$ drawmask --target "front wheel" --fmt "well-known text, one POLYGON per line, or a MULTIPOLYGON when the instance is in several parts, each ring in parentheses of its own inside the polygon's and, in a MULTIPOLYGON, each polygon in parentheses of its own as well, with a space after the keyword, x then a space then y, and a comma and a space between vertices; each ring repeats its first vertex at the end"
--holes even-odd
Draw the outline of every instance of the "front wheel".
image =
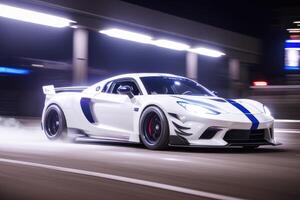
POLYGON ((142 114, 140 121, 140 133, 141 139, 144 145, 148 148, 154 150, 164 149, 168 147, 169 139, 169 128, 167 119, 162 110, 155 106, 150 106, 146 108, 142 114))
POLYGON ((67 127, 65 117, 63 111, 56 105, 52 105, 48 107, 45 113, 45 115, 43 125, 44 132, 48 139, 52 140, 56 140, 60 139, 63 140, 67 139, 67 127))

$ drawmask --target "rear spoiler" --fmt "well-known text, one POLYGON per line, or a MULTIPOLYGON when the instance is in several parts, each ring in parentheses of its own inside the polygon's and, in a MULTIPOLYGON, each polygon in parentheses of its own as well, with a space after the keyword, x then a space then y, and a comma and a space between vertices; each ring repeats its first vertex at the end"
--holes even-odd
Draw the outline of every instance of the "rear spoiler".
POLYGON ((81 86, 67 87, 59 87, 55 88, 54 85, 46 85, 48 86, 43 86, 43 93, 46 95, 53 95, 57 93, 64 92, 81 92, 87 88, 89 87, 85 86, 81 86))

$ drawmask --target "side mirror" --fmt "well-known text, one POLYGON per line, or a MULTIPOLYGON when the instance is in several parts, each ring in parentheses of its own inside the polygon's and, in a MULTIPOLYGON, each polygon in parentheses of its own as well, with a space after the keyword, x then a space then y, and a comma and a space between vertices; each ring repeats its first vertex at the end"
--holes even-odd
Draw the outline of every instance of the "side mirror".
POLYGON ((120 86, 117 90, 118 93, 124 95, 128 95, 128 96, 130 99, 134 97, 134 95, 133 95, 131 87, 127 85, 123 86, 120 86))
POLYGON ((217 96, 218 92, 216 91, 211 91, 213 94, 217 96))

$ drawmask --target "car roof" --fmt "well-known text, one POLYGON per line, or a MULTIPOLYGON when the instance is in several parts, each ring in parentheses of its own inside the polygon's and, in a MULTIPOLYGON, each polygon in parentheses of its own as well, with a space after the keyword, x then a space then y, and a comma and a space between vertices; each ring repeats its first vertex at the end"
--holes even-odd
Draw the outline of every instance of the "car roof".
POLYGON ((126 73, 128 74, 124 74, 111 77, 105 80, 112 79, 127 78, 129 77, 134 78, 146 77, 157 76, 163 76, 178 77, 182 77, 177 75, 166 73, 126 73))
POLYGON ((185 77, 172 74, 166 73, 126 73, 128 74, 124 74, 113 76, 109 78, 107 78, 92 85, 85 90, 85 92, 94 91, 94 88, 99 86, 103 87, 105 84, 109 82, 117 79, 128 78, 133 78, 137 80, 138 79, 142 77, 162 76, 174 77, 185 78, 185 77))
POLYGON ((100 85, 103 85, 109 82, 117 79, 126 78, 130 78, 139 79, 141 77, 161 76, 177 77, 186 78, 184 77, 172 74, 166 73, 126 73, 128 74, 123 74, 110 77, 96 83, 92 85, 88 88, 85 90, 88 91, 94 87, 96 87, 100 85))

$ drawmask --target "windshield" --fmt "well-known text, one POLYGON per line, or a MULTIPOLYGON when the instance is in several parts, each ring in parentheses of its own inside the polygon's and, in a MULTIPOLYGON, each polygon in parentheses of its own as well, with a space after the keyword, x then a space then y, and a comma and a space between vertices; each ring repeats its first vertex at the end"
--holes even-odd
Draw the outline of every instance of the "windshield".
POLYGON ((150 77, 141 77, 141 80, 145 87, 148 93, 148 94, 152 95, 159 94, 170 94, 185 95, 206 96, 213 96, 213 95, 210 91, 199 84, 193 81, 186 78, 177 77, 161 76, 152 76, 150 77))

